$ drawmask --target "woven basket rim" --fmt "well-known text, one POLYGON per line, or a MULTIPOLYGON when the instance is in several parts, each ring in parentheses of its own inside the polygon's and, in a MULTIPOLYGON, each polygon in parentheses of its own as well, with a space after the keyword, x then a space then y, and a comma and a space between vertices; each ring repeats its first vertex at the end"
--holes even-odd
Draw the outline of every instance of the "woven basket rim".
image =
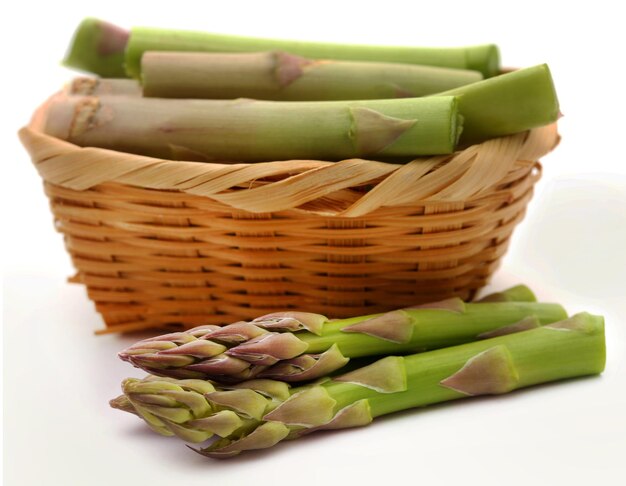
POLYGON ((333 162, 317 160, 293 160, 227 164, 223 163, 167 160, 93 147, 81 147, 40 132, 41 122, 48 101, 36 111, 30 124, 19 131, 19 137, 44 181, 66 188, 81 191, 106 183, 118 183, 152 190, 173 191, 209 198, 236 209, 257 213, 264 213, 295 209, 316 200, 320 201, 319 207, 309 212, 348 217, 361 217, 381 207, 413 205, 425 202, 466 202, 485 195, 522 164, 534 163, 554 148, 560 140, 556 123, 509 136, 492 139, 446 155, 417 158, 403 165, 357 158, 333 162))

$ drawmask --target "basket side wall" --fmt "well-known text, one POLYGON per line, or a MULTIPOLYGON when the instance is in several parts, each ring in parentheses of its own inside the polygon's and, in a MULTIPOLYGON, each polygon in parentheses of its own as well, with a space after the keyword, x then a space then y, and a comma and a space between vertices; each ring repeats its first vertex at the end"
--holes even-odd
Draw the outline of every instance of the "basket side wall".
POLYGON ((469 299, 486 284, 506 250, 513 230, 521 220, 539 174, 534 163, 520 163, 492 190, 475 199, 459 202, 425 202, 408 206, 384 207, 359 218, 315 214, 310 211, 292 210, 269 213, 253 213, 235 209, 211 199, 172 191, 144 189, 117 183, 105 183, 81 192, 45 182, 57 228, 63 235, 77 273, 73 281, 83 283, 110 331, 128 331, 159 327, 191 327, 203 324, 225 324, 275 311, 295 308, 337 317, 373 313, 453 296, 469 299))

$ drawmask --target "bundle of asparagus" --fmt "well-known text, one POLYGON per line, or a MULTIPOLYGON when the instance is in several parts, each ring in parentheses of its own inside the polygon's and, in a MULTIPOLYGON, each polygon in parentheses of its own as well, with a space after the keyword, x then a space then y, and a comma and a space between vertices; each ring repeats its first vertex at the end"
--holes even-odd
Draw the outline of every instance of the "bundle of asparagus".
POLYGON ((290 382, 309 380, 321 377, 346 365, 350 358, 421 351, 445 347, 536 327, 564 319, 568 315, 559 304, 537 303, 531 291, 527 287, 519 286, 487 298, 492 302, 466 303, 457 298, 376 315, 329 321, 324 315, 302 312, 285 312, 266 315, 249 322, 240 322, 224 326, 201 326, 188 331, 168 334, 140 341, 119 354, 122 359, 155 375, 177 378, 212 379, 224 382, 234 382, 255 378, 270 378, 290 382))
POLYGON ((301 159, 320 159, 334 161, 349 158, 376 158, 397 162, 427 155, 449 154, 461 147, 555 122, 560 110, 550 72, 546 64, 498 76, 499 55, 494 45, 450 49, 381 47, 294 42, 142 28, 127 31, 95 19, 86 19, 78 28, 65 61, 66 65, 109 76, 129 75, 141 81, 142 96, 137 96, 140 85, 121 80, 105 83, 80 81, 78 86, 49 102, 44 127, 46 133, 82 146, 94 146, 174 160, 183 154, 198 161, 237 162, 301 159))
POLYGON ((558 117, 558 103, 549 69, 545 64, 491 78, 430 97, 363 101, 296 102, 275 102, 244 99, 230 100, 185 100, 146 98, 132 95, 132 87, 118 81, 114 84, 123 95, 125 89, 130 95, 75 96, 76 88, 70 96, 63 94, 53 98, 49 103, 44 124, 44 132, 80 145, 95 146, 171 159, 181 148, 201 156, 201 160, 250 161, 308 158, 331 160, 356 157, 396 157, 452 153, 459 144, 466 145, 548 124, 558 117))
POLYGON ((582 313, 564 320, 533 329, 424 353, 405 356, 388 356, 368 366, 305 386, 292 388, 282 381, 256 379, 233 385, 225 385, 197 379, 175 379, 150 376, 142 380, 130 379, 123 382, 123 395, 111 401, 111 406, 137 415, 148 423, 153 430, 162 435, 175 435, 186 441, 199 443, 218 436, 209 446, 194 450, 204 455, 219 458, 235 455, 243 451, 268 448, 287 438, 296 438, 314 431, 367 425, 376 417, 402 410, 471 396, 506 393, 522 387, 573 377, 599 373, 604 369, 605 357, 603 317, 582 313))

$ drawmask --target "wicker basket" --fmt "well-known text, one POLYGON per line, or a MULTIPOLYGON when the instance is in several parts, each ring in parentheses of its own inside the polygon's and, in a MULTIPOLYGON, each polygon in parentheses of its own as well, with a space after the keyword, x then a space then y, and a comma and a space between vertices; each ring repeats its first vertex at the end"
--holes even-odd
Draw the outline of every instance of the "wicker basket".
POLYGON ((449 156, 438 156, 401 165, 351 159, 336 163, 306 160, 231 165, 161 160, 95 148, 82 148, 40 133, 34 125, 21 130, 20 136, 44 182, 58 230, 62 233, 77 273, 71 280, 84 283, 109 332, 228 323, 274 311, 298 308, 337 317, 372 313, 456 295, 468 300, 487 282, 505 252, 514 227, 520 222, 541 170, 537 160, 558 144, 558 134, 554 125, 476 145, 449 156))

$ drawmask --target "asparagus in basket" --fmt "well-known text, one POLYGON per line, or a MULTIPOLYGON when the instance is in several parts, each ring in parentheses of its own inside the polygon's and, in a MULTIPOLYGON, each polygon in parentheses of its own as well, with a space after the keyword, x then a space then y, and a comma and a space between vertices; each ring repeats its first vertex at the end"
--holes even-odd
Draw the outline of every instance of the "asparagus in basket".
POLYGON ((479 71, 486 77, 497 74, 499 70, 499 54, 497 46, 490 44, 453 48, 379 46, 354 45, 255 38, 230 35, 151 28, 134 28, 129 32, 102 21, 90 18, 85 20, 78 26, 64 63, 68 66, 88 70, 98 75, 118 77, 125 70, 130 77, 140 78, 140 60, 145 51, 250 52, 282 50, 295 54, 312 58, 388 62, 418 64, 479 71), (102 49, 110 44, 115 48, 102 49))
POLYGON ((174 158, 181 150, 198 155, 198 160, 235 161, 252 161, 298 159, 315 159, 336 160, 355 157, 389 157, 443 154, 454 152, 460 134, 462 146, 495 137, 523 131, 555 121, 559 113, 557 98, 548 66, 543 65, 521 70, 458 88, 441 95, 417 98, 354 101, 300 102, 278 102, 243 99, 231 100, 187 100, 110 96, 58 96, 48 103, 44 132, 82 146, 95 146, 164 158, 174 158))
POLYGON ((118 78, 127 76, 124 66, 125 53, 130 32, 122 28, 107 22, 93 18, 86 18, 81 23, 75 33, 69 50, 64 60, 66 66, 94 73, 104 77, 118 78))
POLYGON ((482 74, 472 71, 395 63, 313 60, 279 51, 253 53, 146 52, 141 59, 141 78, 144 96, 168 98, 190 98, 229 99, 242 97, 259 99, 289 101, 353 100, 414 97, 436 93, 482 80, 482 74))
POLYGON ((229 100, 185 100, 115 96, 87 97, 59 95, 48 103, 45 133, 84 146, 94 146, 170 159, 174 150, 181 147, 191 152, 204 155, 208 160, 229 161, 252 161, 298 159, 319 159, 332 160, 368 156, 406 156, 450 153, 454 151, 461 127, 455 96, 358 101, 301 102, 276 102, 245 99, 229 100))
POLYGON ((366 425, 379 416, 410 408, 472 396, 506 393, 519 388, 573 377, 600 373, 604 369, 605 357, 604 323, 602 317, 581 313, 571 318, 535 329, 434 351, 402 357, 390 356, 352 372, 305 387, 291 388, 286 383, 270 380, 253 380, 229 387, 200 380, 180 380, 152 377, 143 380, 129 379, 123 383, 123 395, 111 401, 111 406, 136 414, 143 419, 157 432, 164 435, 176 435, 186 441, 199 443, 216 436, 221 437, 197 452, 210 457, 228 457, 247 450, 268 448, 285 439, 294 438, 318 430, 337 429, 366 425))
POLYGON ((305 100, 392 98, 433 94, 458 96, 459 110, 464 119, 460 140, 462 146, 552 123, 559 117, 559 105, 550 70, 546 64, 518 70, 482 81, 468 76, 466 72, 398 64, 312 61, 278 52, 247 54, 221 54, 166 52, 147 52, 142 59, 142 79, 144 95, 177 98, 193 97, 202 98, 227 98, 248 97, 262 99, 305 100), (445 92, 444 84, 456 84, 445 92))
POLYGON ((140 341, 119 354, 121 358, 153 374, 178 378, 197 378, 236 382, 256 377, 278 379, 291 382, 309 380, 323 376, 346 365, 350 358, 422 351, 454 345, 531 328, 563 319, 568 315, 560 305, 534 302, 533 294, 525 287, 515 287, 499 294, 499 302, 466 303, 457 298, 376 315, 329 321, 324 315, 302 312, 285 312, 266 315, 249 322, 239 322, 222 327, 214 326, 201 326, 187 331, 168 334, 140 341), (512 296, 529 301, 507 302, 512 296))
POLYGON ((481 142, 488 139, 524 131, 529 129, 554 123, 560 117, 559 104, 551 73, 547 63, 518 70, 441 93, 436 96, 453 95, 458 97, 460 112, 464 118, 464 127, 460 139, 460 145, 468 145, 481 142))

